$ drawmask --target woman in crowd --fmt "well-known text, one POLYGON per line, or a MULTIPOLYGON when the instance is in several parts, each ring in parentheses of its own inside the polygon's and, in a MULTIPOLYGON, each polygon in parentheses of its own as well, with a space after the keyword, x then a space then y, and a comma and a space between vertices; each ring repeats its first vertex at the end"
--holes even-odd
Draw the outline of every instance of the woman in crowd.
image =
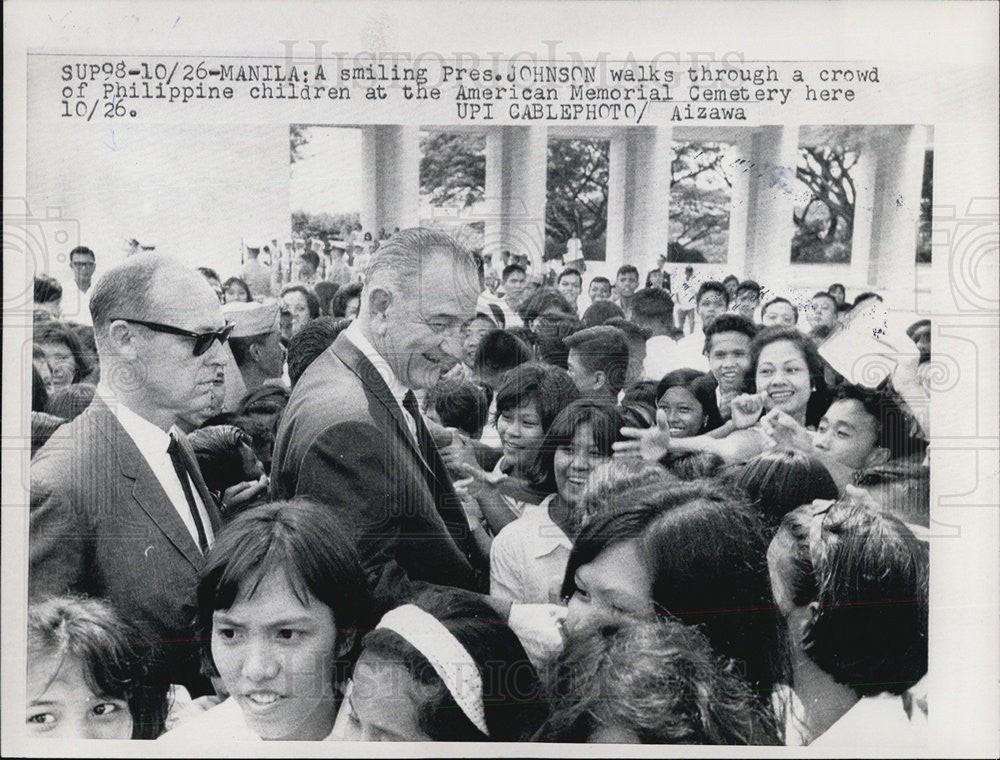
POLYGON ((29 736, 60 738, 111 739, 154 739, 162 732, 168 709, 168 685, 153 677, 153 664, 137 644, 138 634, 122 620, 106 601, 82 597, 55 597, 29 606, 28 614, 27 732, 29 736))
POLYGON ((360 301, 362 286, 360 283, 355 283, 338 288, 330 303, 330 311, 332 316, 352 319, 357 317, 360 309, 360 301))
POLYGON ((424 591, 413 602, 391 610, 365 639, 332 739, 363 741, 524 741, 531 736, 545 717, 539 678, 517 637, 491 607, 476 596, 458 591, 424 591))
POLYGON ((488 533, 494 536, 506 525, 521 515, 528 504, 538 505, 543 498, 555 490, 553 481, 545 477, 540 466, 540 456, 543 439, 559 412, 580 395, 566 370, 543 364, 530 362, 516 367, 505 374, 496 396, 495 424, 501 441, 503 454, 493 471, 488 474, 472 461, 466 461, 461 467, 468 477, 455 483, 456 488, 467 493, 477 503, 488 533))
POLYGON ((779 410, 803 428, 816 426, 829 405, 829 399, 823 375, 823 363, 814 342, 794 328, 767 328, 758 333, 751 343, 751 367, 749 376, 754 378, 755 392, 736 397, 732 403, 732 429, 728 425, 712 434, 678 438, 672 435, 666 420, 661 414, 656 426, 647 430, 625 428, 622 436, 628 439, 615 445, 616 452, 640 454, 651 461, 658 461, 669 452, 700 451, 716 454, 728 463, 744 463, 768 449, 769 439, 759 424, 763 414, 779 410))
POLYGON ((766 559, 767 539, 763 522, 753 509, 732 494, 706 482, 679 483, 665 474, 661 482, 613 493, 606 509, 587 524, 577 538, 567 564, 561 595, 569 602, 566 629, 572 632, 597 623, 614 614, 642 615, 672 614, 683 623, 700 627, 718 655, 734 661, 760 700, 768 701, 774 681, 780 676, 778 622, 771 602, 766 559))
POLYGON ((503 528, 492 542, 490 553, 490 595, 519 603, 547 603, 557 601, 572 541, 573 512, 594 469, 611 460, 613 442, 617 440, 622 423, 618 408, 607 402, 580 400, 568 405, 557 417, 547 432, 541 448, 541 469, 545 477, 544 491, 554 487, 555 491, 536 506, 528 506, 521 516, 503 528))
POLYGON ((205 735, 235 739, 320 740, 331 734, 340 701, 338 687, 344 680, 358 631, 366 624, 371 599, 351 540, 324 507, 303 499, 267 504, 241 513, 221 532, 202 569, 198 589, 198 613, 203 639, 208 645, 205 654, 227 699, 175 728, 165 736, 186 741, 205 735))
POLYGON ((83 349, 75 332, 63 323, 51 321, 34 325, 34 343, 42 348, 52 373, 53 390, 60 390, 74 383, 80 382, 90 371, 83 358, 83 349))
POLYGON ((223 288, 227 303, 238 302, 251 302, 253 299, 248 286, 245 281, 238 277, 233 276, 227 279, 223 285, 223 288))
POLYGON ((823 744, 871 742, 888 746, 926 741, 926 716, 908 700, 899 698, 925 675, 927 666, 928 586, 928 548, 901 520, 863 505, 843 501, 821 506, 806 505, 786 515, 767 553, 775 604, 785 620, 791 664, 790 692, 785 691, 786 744, 823 744))
POLYGON ((778 745, 778 730, 770 712, 757 700, 745 682, 714 654, 707 640, 696 629, 669 618, 648 621, 618 618, 601 625, 590 627, 571 636, 555 666, 546 698, 553 710, 538 735, 542 740, 560 742, 743 745, 778 745))
POLYGON ((838 488, 826 467, 816 458, 795 450, 776 450, 761 454, 742 467, 734 481, 768 523, 776 530, 784 515, 800 506, 811 503, 816 499, 832 500, 838 498, 838 488))
POLYGON ((707 431, 709 423, 709 410, 711 401, 708 396, 712 391, 708 384, 697 382, 704 377, 703 373, 692 369, 679 369, 669 373, 662 378, 657 387, 657 407, 665 414, 668 428, 672 438, 685 438, 699 435, 707 431))

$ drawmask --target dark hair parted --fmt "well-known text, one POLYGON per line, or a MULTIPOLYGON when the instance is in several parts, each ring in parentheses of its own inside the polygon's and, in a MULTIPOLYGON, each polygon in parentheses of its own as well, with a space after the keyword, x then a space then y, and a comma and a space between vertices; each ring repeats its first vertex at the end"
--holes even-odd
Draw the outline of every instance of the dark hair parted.
POLYGON ((824 374, 825 365, 812 338, 803 334, 795 326, 762 328, 750 343, 751 365, 748 375, 748 384, 752 385, 751 392, 756 392, 756 377, 757 367, 761 352, 767 345, 781 341, 787 341, 794 344, 802 354, 807 367, 812 385, 812 391, 806 408, 806 425, 816 426, 829 406, 830 400, 824 374))
POLYGON ((420 687, 417 720, 420 729, 434 741, 524 741, 531 737, 545 717, 539 678, 518 638, 494 609, 476 595, 458 590, 423 591, 411 602, 433 616, 454 636, 476 664, 482 681, 485 718, 490 737, 481 733, 458 706, 447 687, 427 659, 399 634, 389 629, 377 629, 366 635, 363 641, 363 656, 371 655, 399 662, 420 687))
POLYGON ((674 305, 670 294, 662 288, 652 287, 637 290, 633 297, 632 308, 632 314, 642 318, 653 319, 672 318, 674 305))
POLYGON ((360 299, 363 286, 361 283, 352 283, 352 284, 341 286, 336 292, 331 299, 329 309, 331 316, 345 318, 347 306, 349 301, 356 298, 360 299))
POLYGON ((63 288, 56 278, 45 274, 34 275, 34 288, 33 299, 36 304, 55 302, 61 300, 63 293, 63 288))
POLYGON ((618 305, 609 300, 599 300, 593 302, 584 312, 581 319, 582 324, 587 328, 603 325, 606 320, 615 317, 624 318, 624 313, 618 305))
MULTIPOLYGON (((355 540, 335 518, 329 507, 302 498, 266 504, 240 513, 221 531, 200 572, 197 597, 199 627, 209 658, 213 615, 215 611, 228 609, 239 599, 252 597, 261 581, 271 573, 282 573, 298 599, 305 605, 313 598, 331 609, 338 632, 337 653, 349 651, 356 641, 356 633, 369 623, 371 599, 355 547, 355 540)), ((331 652, 331 683, 335 678, 334 661, 331 652)))
POLYGON ((488 420, 489 402, 485 391, 472 381, 442 378, 427 395, 426 404, 434 408, 443 426, 458 428, 473 438, 479 438, 488 420))
POLYGON ((758 332, 758 327, 744 316, 734 313, 723 313, 712 320, 709 324, 704 327, 705 343, 703 351, 706 356, 710 353, 713 336, 727 332, 737 332, 745 335, 752 340, 758 332))
POLYGON ((557 289, 549 287, 543 287, 529 297, 518 310, 521 317, 526 325, 531 327, 540 316, 555 313, 558 318, 567 318, 576 322, 576 310, 557 289))
POLYGON ((619 277, 624 274, 634 274, 638 278, 639 274, 638 269, 634 265, 628 264, 620 266, 616 273, 616 277, 619 277))
POLYGON ((837 499, 839 491, 827 468, 816 458, 798 451, 788 450, 775 450, 760 454, 742 467, 736 480, 736 484, 760 513, 775 530, 785 514, 803 505, 811 504, 814 499, 837 499))
POLYGON ((127 704, 132 718, 132 739, 155 739, 163 732, 168 709, 168 682, 159 671, 158 657, 148 644, 139 644, 141 637, 130 625, 123 621, 107 601, 83 597, 66 596, 50 598, 33 604, 27 610, 27 648, 29 661, 48 656, 75 659, 80 665, 87 684, 94 693, 124 700, 127 704))
POLYGON ((282 288, 280 295, 283 297, 289 293, 296 292, 301 294, 305 298, 310 319, 314 319, 318 317, 320 313, 319 301, 314 292, 305 286, 296 284, 291 284, 282 288))
POLYGON ((519 264, 513 263, 504 267, 501 274, 501 282, 506 283, 510 276, 518 272, 522 274, 526 275, 526 269, 519 264))
POLYGON ((643 744, 771 745, 780 744, 778 730, 771 713, 756 700, 748 685, 713 652, 707 640, 695 629, 670 618, 651 620, 622 619, 605 622, 572 634, 555 665, 546 697, 553 710, 537 737, 545 741, 586 742, 602 727, 611 726, 629 731, 643 744))
POLYGON ((590 372, 601 372, 605 374, 607 387, 615 394, 621 391, 626 382, 629 362, 629 351, 627 342, 621 330, 608 326, 598 326, 581 330, 565 338, 564 342, 571 353, 576 352, 585 368, 590 372))
POLYGON ((554 458, 558 448, 571 446, 574 437, 581 426, 589 425, 593 443, 597 448, 601 456, 609 458, 613 455, 612 444, 621 439, 621 429, 624 423, 620 409, 610 402, 587 399, 581 399, 572 402, 563 409, 548 428, 540 452, 540 469, 545 479, 545 486, 541 490, 550 493, 555 491, 554 458))
POLYGON ((578 399, 580 395, 568 372, 557 367, 536 362, 528 362, 509 370, 504 376, 496 396, 496 416, 494 424, 505 411, 520 407, 527 403, 534 403, 539 415, 543 431, 547 431, 558 414, 570 403, 578 399))
POLYGON ((688 368, 684 368, 669 372, 660 380, 657 386, 656 397, 657 403, 661 400, 666 392, 672 388, 678 387, 687 390, 701 406, 704 414, 707 414, 714 401, 714 386, 709 382, 704 373, 688 368))
POLYGON ((350 319, 324 316, 310 321, 291 337, 289 342, 287 356, 288 376, 293 387, 311 363, 330 346, 343 330, 352 323, 350 319))
POLYGON ((838 501, 819 514, 812 505, 802 507, 786 515, 774 540, 787 554, 776 564, 793 604, 800 607, 816 602, 816 611, 803 636, 802 647, 806 655, 838 682, 850 686, 862 696, 873 696, 886 691, 899 695, 923 677, 927 668, 928 591, 929 545, 917 539, 910 529, 896 517, 850 501, 838 501), (812 530, 814 520, 822 520, 818 535, 812 530))
POLYGON ((531 349, 525 342, 508 330, 500 329, 495 329, 487 332, 483 335, 476 352, 473 364, 474 371, 478 374, 493 374, 502 373, 530 361, 532 357, 531 349))
POLYGON ((314 251, 310 250, 306 250, 299 255, 299 259, 309 264, 315 272, 319 267, 320 259, 318 254, 314 251))
POLYGON ((610 493, 608 507, 583 527, 570 554, 562 587, 562 596, 568 599, 576 593, 576 570, 596 559, 608 546, 623 541, 637 539, 651 580, 650 596, 659 614, 671 614, 687 625, 699 626, 719 655, 734 660, 761 700, 767 700, 778 673, 779 642, 778 619, 772 604, 766 559, 767 539, 765 525, 755 511, 734 494, 707 481, 677 482, 666 481, 610 493))

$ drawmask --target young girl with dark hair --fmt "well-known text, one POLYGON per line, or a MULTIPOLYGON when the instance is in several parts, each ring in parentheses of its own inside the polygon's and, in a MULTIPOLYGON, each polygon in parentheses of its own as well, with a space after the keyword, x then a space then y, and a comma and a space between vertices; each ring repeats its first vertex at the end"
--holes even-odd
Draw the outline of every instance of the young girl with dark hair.
POLYGON ((539 679, 516 635, 483 599, 457 590, 424 591, 413 602, 391 610, 366 638, 332 738, 359 741, 524 741, 534 733, 545 716, 539 679))
POLYGON ((540 468, 544 476, 543 490, 555 490, 539 504, 526 507, 521 516, 503 528, 492 542, 490 553, 490 595, 518 603, 546 603, 558 601, 558 592, 572 544, 574 511, 593 470, 611 459, 613 442, 618 439, 622 421, 617 407, 609 403, 590 400, 578 400, 566 407, 552 423, 541 447, 540 468))
POLYGON ((168 684, 155 675, 155 665, 147 650, 137 644, 138 634, 122 620, 106 601, 82 597, 56 597, 33 604, 28 610, 27 733, 31 736, 59 738, 114 739, 153 739, 162 732, 168 709, 168 684))
POLYGON ((768 562, 775 603, 784 619, 791 662, 790 691, 785 691, 786 743, 834 745, 838 742, 857 744, 859 740, 885 746, 926 741, 926 714, 909 699, 899 699, 927 673, 928 549, 901 520, 861 504, 843 501, 821 506, 805 505, 786 515, 768 550, 768 562))
POLYGON ((734 495, 706 482, 680 483, 665 473, 661 482, 624 490, 610 496, 610 504, 581 530, 568 560, 561 596, 569 602, 566 630, 573 631, 599 622, 610 614, 654 615, 671 614, 685 624, 699 626, 718 655, 733 660, 759 698, 766 701, 780 672, 778 661, 778 623, 770 598, 766 558, 767 539, 761 517, 734 495))
POLYGON ((241 513, 220 533, 200 575, 197 610, 208 662, 229 698, 166 734, 173 739, 192 739, 202 735, 231 739, 318 740, 330 735, 340 702, 339 686, 344 682, 358 631, 365 625, 371 599, 351 539, 324 507, 302 499, 264 505, 241 513))

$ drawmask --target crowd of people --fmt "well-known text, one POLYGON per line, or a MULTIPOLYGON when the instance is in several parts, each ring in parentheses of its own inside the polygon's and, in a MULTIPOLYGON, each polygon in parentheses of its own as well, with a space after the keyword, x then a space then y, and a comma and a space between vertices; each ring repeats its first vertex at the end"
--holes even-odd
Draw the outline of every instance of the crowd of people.
POLYGON ((634 265, 587 283, 577 267, 546 276, 512 255, 500 271, 438 231, 400 230, 351 263, 302 251, 294 280, 275 291, 253 254, 238 277, 188 268, 159 253, 138 253, 95 278, 96 255, 85 247, 71 251, 72 287, 40 274, 35 281, 29 563, 27 729, 35 736, 154 739, 179 745, 198 740, 515 741, 829 746, 860 740, 894 746, 925 741, 929 508, 927 384, 931 323, 916 321, 894 350, 893 367, 874 387, 851 384, 829 348, 856 329, 858 315, 883 306, 879 294, 862 292, 849 304, 841 284, 799 301, 733 275, 717 281, 650 271, 642 288, 634 265))

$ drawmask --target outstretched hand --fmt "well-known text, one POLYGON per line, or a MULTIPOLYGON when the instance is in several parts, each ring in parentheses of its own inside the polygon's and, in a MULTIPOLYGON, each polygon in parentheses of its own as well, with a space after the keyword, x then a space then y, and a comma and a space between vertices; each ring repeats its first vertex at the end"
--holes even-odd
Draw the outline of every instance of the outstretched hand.
POLYGON ((656 424, 648 429, 629 427, 621 428, 621 435, 626 439, 613 444, 614 454, 622 456, 637 455, 650 462, 657 462, 668 453, 670 446, 670 434, 666 411, 658 408, 656 415, 656 424))
POLYGON ((742 394, 734 398, 731 403, 732 419, 736 430, 749 428, 757 423, 763 413, 765 400, 767 396, 766 391, 750 394, 742 394))
POLYGON ((811 434, 793 418, 785 412, 779 409, 774 409, 762 417, 759 428, 772 445, 780 449, 795 449, 808 453, 813 453, 813 439, 811 434))

